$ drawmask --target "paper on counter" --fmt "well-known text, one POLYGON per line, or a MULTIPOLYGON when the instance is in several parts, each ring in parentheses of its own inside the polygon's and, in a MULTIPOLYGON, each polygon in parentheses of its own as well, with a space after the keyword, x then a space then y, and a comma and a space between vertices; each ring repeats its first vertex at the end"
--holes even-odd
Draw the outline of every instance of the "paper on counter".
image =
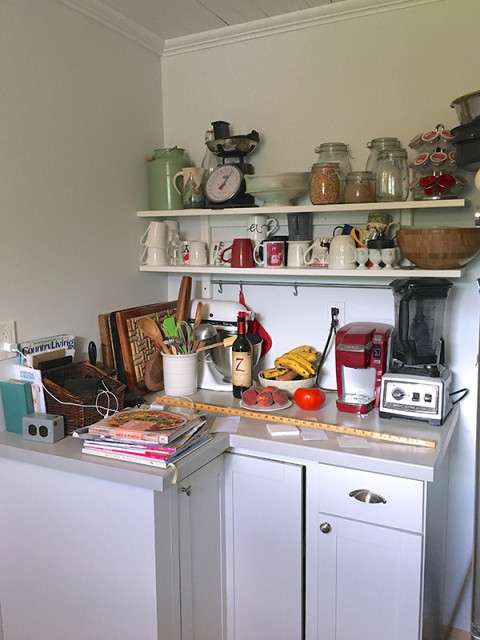
POLYGON ((300 434, 303 440, 328 440, 328 436, 324 430, 311 427, 300 427, 300 434))
POLYGON ((337 441, 340 448, 369 448, 370 444, 366 438, 359 436, 342 435, 337 437, 337 441))
POLYGON ((235 434, 237 432, 241 416, 220 416, 216 417, 210 429, 210 433, 231 433, 235 434))

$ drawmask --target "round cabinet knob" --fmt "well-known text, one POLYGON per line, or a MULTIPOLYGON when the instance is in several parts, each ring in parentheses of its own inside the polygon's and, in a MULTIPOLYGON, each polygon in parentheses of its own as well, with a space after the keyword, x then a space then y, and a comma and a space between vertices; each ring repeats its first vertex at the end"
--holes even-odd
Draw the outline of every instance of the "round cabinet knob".
POLYGON ((331 532, 331 525, 327 522, 323 522, 319 527, 321 532, 325 534, 327 534, 331 532))

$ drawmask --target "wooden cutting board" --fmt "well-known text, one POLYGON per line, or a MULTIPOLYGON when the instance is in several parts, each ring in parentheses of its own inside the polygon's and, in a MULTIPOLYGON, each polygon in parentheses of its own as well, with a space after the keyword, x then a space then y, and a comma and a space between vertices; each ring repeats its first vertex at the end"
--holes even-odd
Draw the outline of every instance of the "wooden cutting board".
POLYGON ((146 305, 118 311, 112 314, 118 338, 118 345, 120 352, 116 360, 120 378, 129 388, 134 393, 142 395, 150 391, 145 382, 145 371, 147 363, 156 350, 154 343, 150 338, 141 332, 137 325, 137 319, 142 316, 152 317, 160 325, 164 319, 175 315, 177 305, 177 301, 146 305), (120 368, 118 361, 120 357, 122 365, 120 368))

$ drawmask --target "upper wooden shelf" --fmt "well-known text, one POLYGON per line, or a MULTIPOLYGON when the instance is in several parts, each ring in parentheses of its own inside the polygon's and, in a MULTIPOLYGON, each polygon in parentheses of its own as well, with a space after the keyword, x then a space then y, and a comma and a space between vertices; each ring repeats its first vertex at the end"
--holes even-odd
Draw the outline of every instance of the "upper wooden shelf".
POLYGON ((442 200, 411 200, 399 202, 381 202, 354 204, 320 205, 261 206, 218 209, 203 209, 155 210, 137 211, 137 217, 181 217, 204 216, 249 215, 261 213, 271 215, 298 211, 319 213, 323 214, 348 212, 352 213, 362 211, 391 210, 400 211, 404 210, 421 209, 459 208, 466 206, 467 202, 465 199, 446 199, 442 200))

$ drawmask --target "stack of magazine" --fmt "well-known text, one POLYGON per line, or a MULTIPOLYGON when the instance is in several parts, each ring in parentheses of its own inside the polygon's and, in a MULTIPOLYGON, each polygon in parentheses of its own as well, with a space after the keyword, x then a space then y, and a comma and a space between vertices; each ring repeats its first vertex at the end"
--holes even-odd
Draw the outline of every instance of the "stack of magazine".
POLYGON ((82 453, 118 460, 163 468, 170 464, 175 463, 211 439, 205 416, 196 414, 186 414, 152 409, 144 410, 132 409, 117 413, 110 417, 88 427, 88 433, 83 441, 82 453))

